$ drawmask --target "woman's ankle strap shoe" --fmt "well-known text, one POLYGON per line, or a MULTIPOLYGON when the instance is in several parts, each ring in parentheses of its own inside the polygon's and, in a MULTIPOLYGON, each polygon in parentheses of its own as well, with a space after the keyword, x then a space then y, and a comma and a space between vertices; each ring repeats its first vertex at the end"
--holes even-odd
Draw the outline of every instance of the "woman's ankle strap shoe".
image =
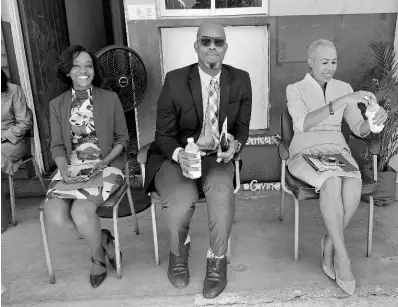
MULTIPOLYGON (((107 277, 107 273, 106 271, 103 273, 98 275, 90 274, 90 282, 93 288, 97 288, 106 278, 107 277)), ((104 262, 97 260, 92 257, 91 259, 92 263, 102 267, 106 268, 106 264, 104 262)))

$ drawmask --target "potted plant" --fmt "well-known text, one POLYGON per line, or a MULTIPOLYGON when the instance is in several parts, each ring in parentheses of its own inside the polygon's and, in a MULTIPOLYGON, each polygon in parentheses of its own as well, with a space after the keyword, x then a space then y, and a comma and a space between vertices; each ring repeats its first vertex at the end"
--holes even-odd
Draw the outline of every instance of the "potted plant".
MULTIPOLYGON (((371 133, 367 138, 375 139, 379 140, 381 149, 378 158, 378 190, 374 196, 375 204, 380 206, 392 204, 396 199, 396 187, 397 173, 395 169, 389 165, 391 159, 396 160, 398 155, 398 63, 395 62, 395 54, 393 44, 382 42, 371 43, 372 57, 365 62, 365 70, 358 85, 356 86, 357 90, 366 90, 374 93, 378 100, 378 104, 384 108, 388 114, 388 118, 382 131, 378 134, 371 133)), ((370 162, 364 166, 364 172, 373 178, 372 162, 370 162)), ((371 161, 371 154, 367 148, 363 152, 364 160, 371 161)), ((364 117, 365 106, 361 105, 360 108, 364 117)))

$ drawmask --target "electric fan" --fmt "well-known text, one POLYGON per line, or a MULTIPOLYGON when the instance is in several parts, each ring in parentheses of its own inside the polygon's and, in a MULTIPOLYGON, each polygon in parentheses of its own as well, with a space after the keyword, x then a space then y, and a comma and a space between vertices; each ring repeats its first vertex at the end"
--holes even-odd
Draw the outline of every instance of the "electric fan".
POLYGON ((97 57, 103 69, 103 81, 101 87, 107 90, 114 91, 118 96, 121 102, 124 112, 130 111, 138 106, 143 100, 147 85, 147 73, 143 62, 138 54, 133 50, 125 46, 116 45, 112 45, 104 48, 97 52, 97 57))

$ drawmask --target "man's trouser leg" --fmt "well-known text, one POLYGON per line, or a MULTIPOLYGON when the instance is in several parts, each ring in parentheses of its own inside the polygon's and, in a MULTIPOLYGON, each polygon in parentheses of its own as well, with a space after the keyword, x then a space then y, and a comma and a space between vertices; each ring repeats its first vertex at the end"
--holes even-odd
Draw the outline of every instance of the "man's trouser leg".
POLYGON ((155 177, 155 186, 163 202, 163 208, 165 212, 167 223, 170 233, 170 249, 173 254, 179 257, 179 245, 185 243, 188 233, 190 221, 195 209, 195 203, 198 199, 199 196, 196 181, 183 176, 180 165, 167 159, 162 165, 155 177), (180 242, 180 240, 184 240, 184 242, 180 242))
POLYGON ((224 162, 216 163, 217 156, 207 156, 202 159, 202 176, 200 179, 200 183, 205 194, 206 198, 210 235, 210 247, 216 256, 222 256, 226 254, 228 245, 228 240, 231 232, 235 211, 235 203, 233 182, 234 168, 232 161, 226 164, 224 162))

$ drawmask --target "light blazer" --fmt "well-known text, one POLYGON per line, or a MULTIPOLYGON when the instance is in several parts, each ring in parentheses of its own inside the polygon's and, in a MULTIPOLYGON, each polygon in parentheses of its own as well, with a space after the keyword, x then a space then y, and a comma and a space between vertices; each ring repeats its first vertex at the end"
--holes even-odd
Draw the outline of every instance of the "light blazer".
MULTIPOLYGON (((167 73, 157 107, 157 114, 155 140, 151 145, 148 154, 148 161, 146 165, 146 172, 144 188, 148 192, 155 190, 153 180, 162 163, 167 159, 172 160, 172 156, 176 148, 186 146, 188 138, 193 137, 196 142, 200 135, 203 123, 203 103, 198 64, 196 63, 167 73)), ((252 92, 250 78, 247 72, 228 65, 222 65, 220 80, 219 132, 226 117, 228 124, 227 131, 244 146, 248 138, 252 106, 252 92)))
MULTIPOLYGON (((109 164, 122 170, 126 162, 126 153, 129 140, 129 136, 124 113, 119 99, 116 93, 93 87, 93 111, 94 123, 101 153, 104 159, 116 144, 122 144, 125 150, 123 154, 121 154, 109 164)), ((71 130, 69 120, 71 113, 71 104, 72 94, 70 89, 50 102, 51 149, 52 156, 54 160, 58 157, 66 157, 69 163, 72 150, 71 136, 70 134, 71 130)))
POLYGON ((1 95, 1 121, 2 137, 4 136, 10 142, 15 145, 23 139, 27 143, 31 137, 27 134, 32 127, 32 113, 28 106, 23 92, 20 86, 10 83, 8 83, 9 90, 1 95))
POLYGON ((305 149, 314 146, 328 143, 340 145, 343 148, 350 150, 341 131, 343 117, 354 134, 360 137, 360 127, 364 120, 356 104, 348 103, 334 112, 334 115, 329 116, 322 122, 307 131, 303 130, 304 121, 307 114, 324 106, 330 102, 347 94, 353 93, 353 90, 349 84, 340 80, 332 79, 327 83, 325 95, 322 88, 310 74, 306 74, 304 79, 296 83, 287 86, 286 94, 287 96, 287 106, 293 121, 294 136, 290 145, 289 150, 291 158, 305 149))

